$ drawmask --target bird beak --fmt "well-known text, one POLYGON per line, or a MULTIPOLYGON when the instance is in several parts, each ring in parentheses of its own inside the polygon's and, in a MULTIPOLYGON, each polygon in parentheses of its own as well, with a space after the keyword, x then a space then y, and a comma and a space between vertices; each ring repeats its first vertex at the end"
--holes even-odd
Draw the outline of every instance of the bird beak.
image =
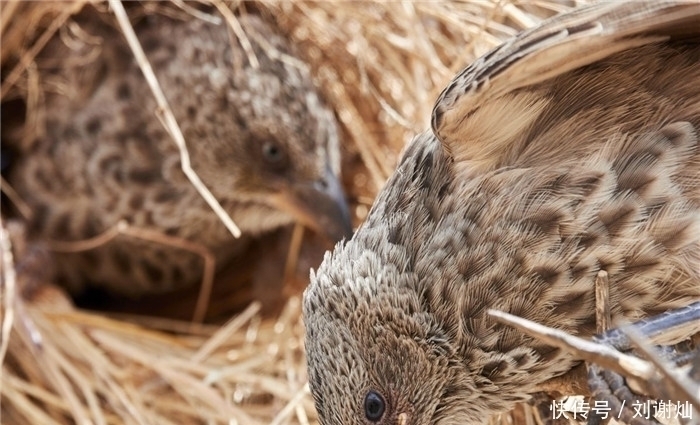
POLYGON ((275 207, 290 214, 300 222, 334 242, 352 236, 352 225, 349 210, 342 187, 338 179, 329 167, 327 167, 323 178, 313 183, 308 182, 295 184, 283 192, 273 195, 272 202, 275 207))

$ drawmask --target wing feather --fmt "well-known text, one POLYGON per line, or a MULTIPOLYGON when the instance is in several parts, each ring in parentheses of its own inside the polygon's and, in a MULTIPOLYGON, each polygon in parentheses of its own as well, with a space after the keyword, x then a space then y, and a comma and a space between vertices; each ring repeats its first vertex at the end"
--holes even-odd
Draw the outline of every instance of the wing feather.
MULTIPOLYGON (((549 110, 562 107, 562 102, 576 101, 560 94, 553 96, 544 86, 576 70, 606 60, 610 61, 622 52, 631 51, 672 40, 700 37, 700 1, 655 1, 607 2, 595 4, 551 19, 532 29, 522 33, 481 58, 458 74, 441 94, 433 110, 432 123, 433 130, 443 144, 455 157, 455 161, 470 161, 491 168, 496 165, 513 165, 519 148, 512 146, 528 144, 535 135, 524 136, 527 129, 538 125, 538 119, 549 110), (504 164, 502 158, 509 155, 511 162, 504 164)), ((599 96, 595 91, 606 87, 592 87, 584 97, 594 104, 599 96)), ((539 125, 541 131, 548 129, 546 125, 539 125)), ((591 121, 601 118, 591 114, 591 121)), ((630 74, 641 71, 630 68, 630 74)))

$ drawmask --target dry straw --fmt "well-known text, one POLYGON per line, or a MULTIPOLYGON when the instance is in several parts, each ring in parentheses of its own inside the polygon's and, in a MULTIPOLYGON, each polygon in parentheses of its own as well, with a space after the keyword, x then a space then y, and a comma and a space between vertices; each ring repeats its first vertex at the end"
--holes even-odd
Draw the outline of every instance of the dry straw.
MULTIPOLYGON (((0 422, 4 424, 307 424, 317 420, 306 382, 299 298, 291 299, 279 318, 262 320, 256 303, 222 326, 200 325, 142 318, 116 319, 74 308, 61 291, 43 284, 28 297, 23 292, 21 274, 15 275, 15 263, 31 264, 32 251, 24 248, 22 234, 5 220, 1 228, 0 359, 2 374, 0 381, 0 422)), ((191 4, 175 1, 193 19, 215 20, 229 26, 244 43, 247 35, 234 18, 238 13, 259 13, 277 24, 298 48, 300 58, 308 64, 322 92, 335 111, 344 131, 344 177, 349 194, 358 201, 353 212, 360 220, 395 165, 398 152, 409 138, 426 128, 436 94, 458 70, 505 39, 547 17, 576 5, 572 2, 488 0, 452 2, 282 2, 275 0, 247 3, 213 1, 212 13, 202 14, 191 4)), ((41 50, 51 38, 71 29, 71 18, 86 1, 42 2, 3 1, 1 18, 2 102, 23 99, 27 106, 25 143, 42 132, 41 50)), ((119 1, 95 4, 107 15, 120 11, 119 1)), ((177 123, 167 119, 167 103, 160 108, 172 136, 178 139, 177 123)), ((122 19, 122 28, 129 32, 129 24, 122 19)), ((153 13, 147 4, 144 13, 153 13)))

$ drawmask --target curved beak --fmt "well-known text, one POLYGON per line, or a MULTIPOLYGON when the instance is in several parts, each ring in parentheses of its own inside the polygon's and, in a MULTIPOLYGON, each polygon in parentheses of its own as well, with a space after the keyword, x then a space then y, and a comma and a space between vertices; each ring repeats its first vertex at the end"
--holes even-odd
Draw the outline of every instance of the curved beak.
POLYGON ((323 178, 313 183, 303 183, 293 184, 283 192, 273 195, 272 202, 277 208, 288 213, 305 225, 334 242, 352 236, 353 230, 348 205, 345 199, 345 195, 339 180, 328 166, 323 178))

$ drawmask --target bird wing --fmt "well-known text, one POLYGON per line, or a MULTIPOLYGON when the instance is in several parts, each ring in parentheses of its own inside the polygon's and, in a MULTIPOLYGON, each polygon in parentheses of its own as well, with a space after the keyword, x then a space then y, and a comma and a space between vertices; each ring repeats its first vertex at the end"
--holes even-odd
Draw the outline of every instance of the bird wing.
POLYGON ((517 142, 515 138, 527 130, 545 109, 553 106, 546 97, 535 94, 528 96, 514 96, 526 87, 535 87, 578 68, 597 62, 623 51, 666 40, 700 36, 700 4, 697 0, 687 1, 651 1, 603 2, 545 21, 539 26, 524 32, 482 57, 459 73, 439 96, 432 115, 432 127, 438 137, 457 162, 463 160, 488 161, 489 157, 501 155, 504 145, 517 142))

